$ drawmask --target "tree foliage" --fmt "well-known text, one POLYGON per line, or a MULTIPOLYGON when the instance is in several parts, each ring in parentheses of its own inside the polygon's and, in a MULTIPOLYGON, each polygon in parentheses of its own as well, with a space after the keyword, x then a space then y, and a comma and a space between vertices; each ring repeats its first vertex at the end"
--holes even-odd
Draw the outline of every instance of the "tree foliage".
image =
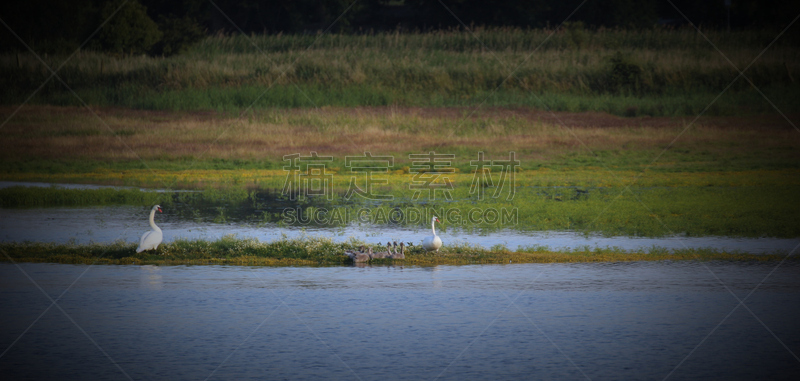
POLYGON ((99 35, 98 41, 103 50, 113 53, 122 54, 141 54, 146 52, 162 38, 163 34, 159 29, 156 23, 148 16, 146 7, 134 0, 116 0, 118 1, 107 2, 103 7, 99 15, 101 20, 108 20, 99 35))
POLYGON ((800 12, 800 2, 772 0, 732 0, 729 8, 722 0, 701 2, 685 0, 662 1, 650 0, 532 0, 528 1, 502 0, 491 2, 476 0, 236 0, 181 0, 165 2, 160 0, 28 0, 0 2, 0 17, 9 27, 0 29, 0 51, 24 51, 29 47, 37 52, 68 53, 82 46, 118 54, 177 54, 207 34, 226 33, 289 33, 300 34, 327 31, 338 33, 357 33, 392 30, 429 30, 484 26, 493 27, 552 28, 563 24, 576 37, 575 45, 580 46, 581 29, 610 28, 651 28, 660 24, 677 26, 692 24, 702 27, 725 28, 785 28, 800 12))
POLYGON ((181 17, 177 17, 173 15, 165 16, 161 15, 159 19, 158 25, 163 34, 161 41, 154 47, 154 52, 167 56, 181 53, 193 43, 200 40, 204 35, 204 31, 201 25, 195 20, 188 16, 181 17))

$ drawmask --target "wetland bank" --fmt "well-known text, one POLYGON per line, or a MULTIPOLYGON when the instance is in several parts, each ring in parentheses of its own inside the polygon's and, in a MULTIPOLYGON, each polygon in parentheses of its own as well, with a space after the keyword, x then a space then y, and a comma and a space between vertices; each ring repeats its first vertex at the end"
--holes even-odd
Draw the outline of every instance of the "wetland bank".
MULTIPOLYGON (((788 34, 762 52, 766 31, 705 32, 732 60, 709 53, 708 42, 691 29, 591 30, 576 24, 560 32, 509 28, 402 33, 237 36, 211 35, 173 56, 114 56, 85 50, 70 59, 52 54, 45 62, 63 63, 62 76, 74 93, 48 78, 32 55, 0 53, 0 67, 12 74, 4 78, 0 181, 114 185, 120 189, 0 188, 0 207, 18 213, 65 208, 146 208, 159 203, 174 218, 224 230, 226 224, 255 229, 315 229, 333 235, 358 227, 362 233, 351 245, 374 244, 391 239, 414 240, 425 233, 425 221, 410 215, 440 216, 447 254, 438 259, 420 257, 420 263, 464 263, 533 261, 524 248, 539 245, 535 238, 513 247, 499 241, 466 253, 458 240, 447 241, 447 234, 489 235, 510 232, 521 237, 547 232, 617 237, 710 237, 795 239, 800 236, 800 153, 795 108, 799 93, 791 75, 798 70, 798 43, 788 34), (293 175, 308 174, 308 166, 297 167, 293 159, 323 158, 324 171, 314 180, 325 184, 325 195, 295 199, 284 191, 293 175), (743 67, 760 56, 748 73, 759 91, 738 80, 729 63, 743 67), (365 174, 351 160, 368 156, 386 161, 365 174), (498 62, 523 64, 511 79, 498 62), (422 197, 414 193, 421 184, 430 187, 422 197), (30 85, 45 84, 29 99, 30 85), (420 167, 419 154, 433 159, 420 167), (404 232, 404 237, 392 237, 391 229, 404 232)), ((235 245, 222 236, 165 242, 165 251, 175 254, 188 247, 250 247, 236 256, 258 263, 331 264, 346 247, 341 239, 325 255, 264 254, 254 246, 284 243, 299 253, 309 244, 276 238, 256 244, 243 235, 235 245)), ((101 245, 115 254, 104 260, 122 260, 126 244, 105 240, 90 247, 51 241, 55 261, 85 263, 101 245)), ((607 253, 590 258, 573 253, 571 249, 537 250, 537 261, 655 258, 648 250, 593 248, 607 253)), ((196 253, 185 261, 234 260, 225 255, 196 253)), ((31 260, 43 261, 41 244, 31 243, 31 260)), ((5 238, 11 252, 24 253, 14 236, 5 238)), ((738 255, 728 248, 710 256, 738 255)), ((88 231, 103 229, 112 215, 88 231)))
POLYGON ((28 17, 2 17, 6 32, 0 40, 0 242, 0 350, 0 378, 5 379, 487 379, 795 379, 800 372, 800 311, 800 161, 798 119, 800 58, 797 5, 733 1, 731 30, 701 20, 705 11, 723 16, 722 2, 693 7, 687 2, 554 1, 505 3, 492 9, 478 2, 368 1, 282 2, 277 13, 258 1, 173 3, 146 0, 84 2, 86 7, 44 0, 2 6, 28 17), (364 245, 381 252, 389 240, 408 243, 405 259, 352 263, 343 252, 364 245), (154 204, 164 210, 154 218, 164 238, 156 251, 135 252, 154 204), (138 19, 155 45, 120 48, 112 39, 134 33, 123 21, 138 19), (423 237, 431 235, 431 217, 444 244, 437 254, 418 250, 423 237), (372 31, 370 23, 404 14, 411 28, 372 31), (659 18, 676 18, 677 7, 698 26, 658 26, 659 18), (92 36, 81 36, 116 5, 118 12, 92 36), (246 28, 242 33, 214 29, 225 19, 246 28), (419 4, 423 13, 401 12, 419 4))
MULTIPOLYGON (((445 219, 441 234, 467 233, 488 235, 511 231, 522 235, 540 232, 574 232, 587 235, 646 237, 768 237, 790 239, 800 236, 797 154, 798 132, 781 127, 779 118, 710 117, 700 119, 688 129, 684 118, 624 118, 601 114, 546 114, 517 109, 492 108, 471 114, 469 109, 386 108, 254 111, 247 119, 221 113, 153 112, 109 108, 97 110, 107 126, 83 110, 66 107, 27 106, 4 128, 7 138, 3 140, 3 180, 115 185, 124 188, 66 189, 55 187, 11 187, 0 189, 2 207, 11 209, 126 206, 143 209, 159 203, 175 218, 223 228, 227 224, 245 224, 256 229, 314 229, 335 234, 356 225, 367 235, 348 243, 332 241, 324 253, 305 248, 313 241, 283 240, 257 242, 247 237, 165 241, 163 256, 131 256, 128 243, 60 244, 3 244, 9 259, 71 263, 235 264, 325 266, 345 263, 341 253, 365 243, 376 244, 392 238, 391 228, 419 231, 402 236, 410 242, 425 234, 424 218, 406 218, 415 211, 418 216, 439 215, 445 219), (290 173, 285 155, 297 153, 309 158, 312 151, 331 158, 324 166, 332 197, 307 197, 295 200, 283 191, 290 173), (449 199, 439 192, 435 200, 414 201, 414 144, 420 144, 425 152, 448 153, 449 199), (381 202, 355 197, 345 200, 352 179, 364 186, 363 174, 352 171, 346 157, 364 157, 366 152, 394 158, 393 165, 374 177, 384 181, 374 192, 391 198, 381 202), (501 181, 499 167, 480 180, 474 165, 477 153, 482 151, 487 159, 509 161, 511 151, 519 163, 514 169, 514 188, 501 181), (389 236, 374 237, 369 226, 389 236), (682 130, 680 141, 669 145, 682 130)), ((756 255, 729 250, 676 249, 624 250, 602 247, 563 250, 538 247, 536 240, 511 248, 498 244, 481 247, 445 239, 445 254, 409 256, 405 263, 423 265, 452 264, 693 259, 777 260, 789 252, 768 252, 756 255)))

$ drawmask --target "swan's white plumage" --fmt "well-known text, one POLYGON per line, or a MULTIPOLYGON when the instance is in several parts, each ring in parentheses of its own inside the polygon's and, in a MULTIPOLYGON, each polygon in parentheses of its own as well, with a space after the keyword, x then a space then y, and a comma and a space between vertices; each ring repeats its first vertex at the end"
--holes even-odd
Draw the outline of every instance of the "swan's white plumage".
POLYGON ((157 211, 161 212, 161 209, 159 205, 155 205, 151 210, 149 218, 149 222, 151 227, 151 230, 143 234, 140 240, 139 246, 136 250, 137 253, 147 250, 156 249, 163 239, 163 234, 160 228, 155 224, 154 220, 155 212, 157 211))
POLYGON ((422 245, 425 250, 430 251, 438 251, 442 245, 442 241, 438 235, 436 235, 434 224, 435 222, 439 222, 438 218, 434 216, 431 221, 432 232, 433 234, 432 236, 428 236, 423 240, 422 245))

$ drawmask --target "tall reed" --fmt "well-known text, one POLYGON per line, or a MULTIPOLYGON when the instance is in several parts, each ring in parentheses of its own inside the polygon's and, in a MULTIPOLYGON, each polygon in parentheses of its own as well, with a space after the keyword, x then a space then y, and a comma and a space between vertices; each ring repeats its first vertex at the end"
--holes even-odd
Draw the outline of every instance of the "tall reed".
MULTIPOLYGON (((500 29, 422 33, 384 33, 364 35, 270 35, 260 36, 220 35, 204 39, 188 52, 174 57, 112 57, 85 51, 65 64, 58 76, 89 104, 165 110, 239 110, 249 107, 295 107, 400 105, 423 106, 490 105, 521 106, 568 111, 604 111, 620 115, 696 115, 729 85, 728 96, 719 99, 710 114, 760 113, 773 109, 745 80, 738 78, 738 69, 747 68, 746 77, 782 109, 797 104, 799 90, 791 84, 800 72, 800 50, 794 37, 784 36, 759 55, 776 33, 768 31, 731 32, 703 31, 711 42, 692 29, 639 31, 611 30, 596 31, 500 29)), ((5 90, 0 96, 2 104, 21 103, 51 75, 32 55, 0 55, 0 67, 6 75, 0 81, 5 90)), ((31 101, 62 105, 77 105, 81 102, 57 80, 50 80, 31 101)), ((54 56, 45 59, 50 67, 58 67, 66 57, 54 56)))

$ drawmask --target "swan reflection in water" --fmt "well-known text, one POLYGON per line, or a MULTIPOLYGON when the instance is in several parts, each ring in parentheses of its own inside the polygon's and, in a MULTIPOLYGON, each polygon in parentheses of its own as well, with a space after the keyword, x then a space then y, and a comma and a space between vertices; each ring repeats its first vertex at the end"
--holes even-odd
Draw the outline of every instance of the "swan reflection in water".
POLYGON ((159 290, 163 288, 163 281, 161 273, 162 269, 158 266, 152 265, 143 265, 139 267, 142 271, 140 279, 140 283, 143 288, 153 290, 159 290))

